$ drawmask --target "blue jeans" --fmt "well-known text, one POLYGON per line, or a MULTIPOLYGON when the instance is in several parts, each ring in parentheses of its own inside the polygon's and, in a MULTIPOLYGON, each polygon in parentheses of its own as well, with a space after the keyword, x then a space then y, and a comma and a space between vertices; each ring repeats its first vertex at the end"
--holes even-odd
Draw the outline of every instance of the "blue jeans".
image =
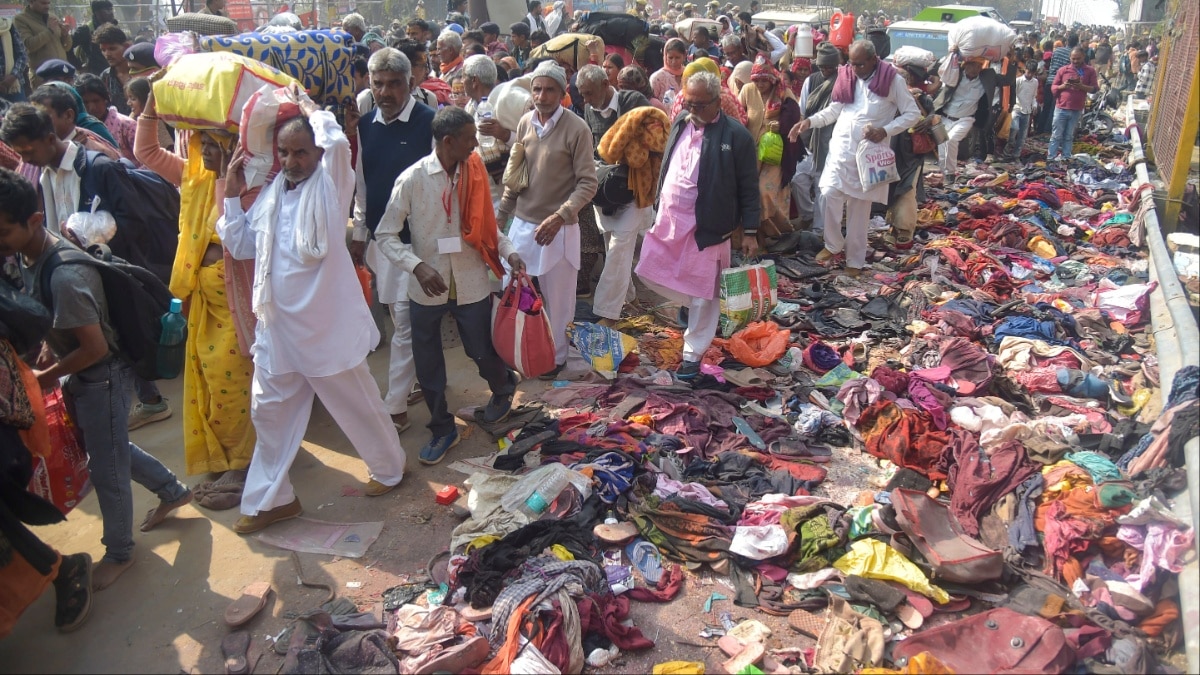
POLYGON ((1013 113, 1008 141, 1005 151, 1006 155, 1013 158, 1019 158, 1030 126, 1031 116, 1029 113, 1013 113))
POLYGON ((1068 110, 1056 108, 1053 119, 1053 124, 1047 157, 1048 161, 1056 159, 1060 150, 1065 158, 1069 159, 1072 155, 1073 139, 1076 125, 1082 114, 1082 110, 1068 110))
POLYGON ((160 500, 168 502, 182 498, 188 490, 167 467, 129 440, 127 429, 133 374, 128 365, 115 358, 92 366, 67 378, 63 387, 65 401, 69 413, 82 433, 84 448, 88 455, 88 465, 103 520, 102 542, 106 549, 105 558, 113 562, 125 562, 131 558, 133 549, 133 505, 131 481, 135 481, 158 496, 160 500))

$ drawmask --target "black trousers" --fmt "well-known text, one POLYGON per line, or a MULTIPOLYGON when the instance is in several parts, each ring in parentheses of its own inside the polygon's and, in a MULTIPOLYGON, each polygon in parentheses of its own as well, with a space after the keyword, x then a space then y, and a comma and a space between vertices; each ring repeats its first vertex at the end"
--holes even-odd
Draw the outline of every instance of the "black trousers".
POLYGON ((428 427, 435 437, 449 435, 455 428, 454 416, 448 410, 445 393, 446 385, 446 369, 441 337, 441 319, 448 311, 454 317, 466 353, 475 363, 480 376, 487 381, 493 394, 510 395, 516 390, 507 367, 494 349, 491 338, 491 297, 461 307, 454 299, 437 306, 422 305, 410 300, 410 317, 412 328, 412 348, 417 379, 422 389, 431 417, 428 427))

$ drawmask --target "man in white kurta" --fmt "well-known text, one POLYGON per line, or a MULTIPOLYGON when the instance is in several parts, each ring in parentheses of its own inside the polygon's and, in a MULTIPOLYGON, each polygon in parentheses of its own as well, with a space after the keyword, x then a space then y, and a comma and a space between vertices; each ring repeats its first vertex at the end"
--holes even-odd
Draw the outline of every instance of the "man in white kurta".
POLYGON ((853 101, 838 101, 837 88, 829 106, 795 125, 790 135, 794 140, 805 130, 835 124, 827 159, 819 184, 823 206, 825 249, 817 258, 823 262, 844 251, 846 256, 846 275, 857 276, 866 263, 868 224, 872 202, 888 203, 888 187, 886 183, 865 189, 859 178, 856 154, 860 142, 865 138, 874 142, 881 142, 912 127, 920 119, 921 114, 902 77, 893 67, 880 61, 871 42, 859 39, 850 48, 850 63, 839 68, 838 78, 852 77, 853 101), (892 78, 886 97, 876 92, 882 88, 875 79, 890 73, 892 78), (842 231, 843 209, 846 217, 846 235, 842 231))
POLYGON ((307 118, 284 122, 276 136, 281 172, 263 191, 249 211, 244 213, 237 197, 243 185, 242 156, 235 156, 228 172, 225 212, 216 229, 233 258, 256 260, 253 304, 258 320, 253 356, 255 366, 250 413, 258 435, 241 504, 242 517, 233 528, 244 535, 300 513, 301 509, 288 476, 309 422, 314 394, 320 399, 368 466, 371 479, 365 491, 370 495, 384 494, 401 482, 406 457, 365 360, 380 335, 366 304, 347 248, 341 244, 355 184, 349 144, 332 114, 321 110, 299 94, 307 118))

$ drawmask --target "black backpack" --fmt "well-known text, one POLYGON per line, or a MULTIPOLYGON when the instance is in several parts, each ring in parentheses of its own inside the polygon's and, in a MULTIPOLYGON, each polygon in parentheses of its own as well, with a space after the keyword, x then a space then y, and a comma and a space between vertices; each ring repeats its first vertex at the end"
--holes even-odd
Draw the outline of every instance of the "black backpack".
POLYGON ((591 202, 606 215, 612 215, 616 210, 633 202, 635 197, 628 185, 628 166, 623 164, 599 164, 596 170, 597 190, 591 202))
POLYGON ((111 250, 105 245, 93 245, 85 252, 77 248, 55 250, 44 262, 39 277, 41 301, 52 310, 51 281, 54 270, 65 264, 83 264, 98 270, 107 302, 110 322, 119 343, 119 355, 131 364, 136 375, 146 380, 160 379, 157 366, 158 346, 162 331, 161 317, 169 311, 173 297, 164 283, 151 272, 112 255, 111 250))

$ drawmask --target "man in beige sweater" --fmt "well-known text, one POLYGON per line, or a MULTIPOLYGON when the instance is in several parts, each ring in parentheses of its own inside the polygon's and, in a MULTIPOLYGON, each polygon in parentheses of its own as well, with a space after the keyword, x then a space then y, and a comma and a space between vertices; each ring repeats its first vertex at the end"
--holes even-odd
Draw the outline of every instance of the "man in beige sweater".
POLYGON ((516 251, 525 262, 529 273, 537 277, 554 335, 556 350, 556 368, 540 377, 547 380, 555 380, 566 361, 568 345, 566 331, 574 316, 580 255, 579 210, 588 206, 597 189, 591 131, 583 120, 561 106, 567 86, 566 72, 554 62, 540 63, 533 74, 532 85, 534 110, 522 116, 512 140, 524 144, 524 160, 528 169, 528 187, 519 193, 507 187, 500 205, 500 223, 514 216, 508 235, 516 251))

